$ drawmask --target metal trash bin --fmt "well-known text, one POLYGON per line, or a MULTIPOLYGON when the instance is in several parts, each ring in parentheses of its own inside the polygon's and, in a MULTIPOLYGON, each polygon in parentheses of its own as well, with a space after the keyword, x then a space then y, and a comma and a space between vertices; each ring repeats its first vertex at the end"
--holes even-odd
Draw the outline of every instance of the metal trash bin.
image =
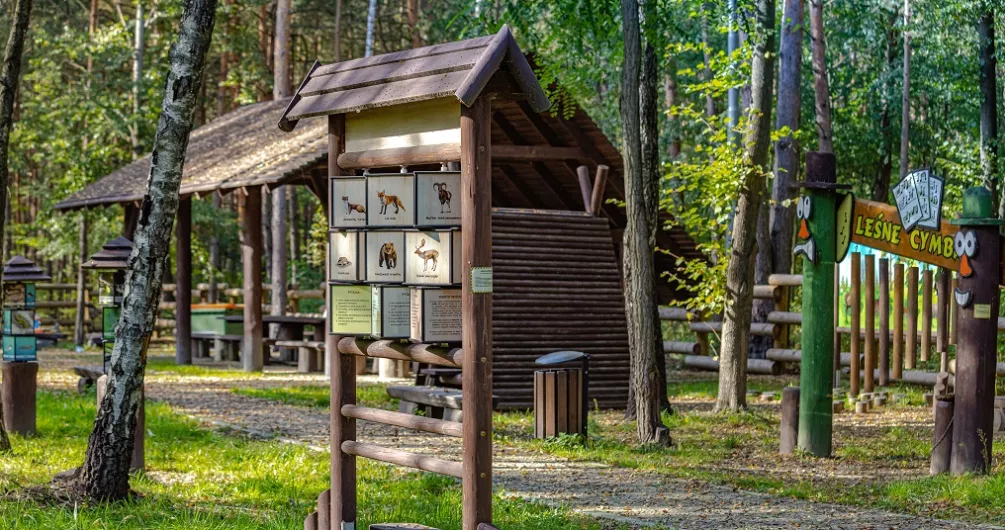
POLYGON ((557 436, 561 434, 582 434, 586 439, 589 397, 588 390, 589 364, 589 355, 583 352, 569 351, 559 351, 538 358, 534 364, 555 368, 535 371, 534 382, 535 437, 543 439, 557 436), (574 365, 579 366, 563 368, 559 365, 574 365))

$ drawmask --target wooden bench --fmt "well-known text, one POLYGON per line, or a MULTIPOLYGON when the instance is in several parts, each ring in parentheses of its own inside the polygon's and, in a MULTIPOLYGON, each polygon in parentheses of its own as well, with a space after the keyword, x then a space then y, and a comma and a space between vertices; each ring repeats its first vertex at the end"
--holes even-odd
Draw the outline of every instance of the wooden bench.
POLYGON ((238 360, 241 343, 243 339, 243 335, 224 335, 202 332, 204 333, 192 333, 191 338, 192 350, 194 357, 209 357, 211 353, 214 361, 224 361, 222 360, 234 361, 238 360))
MULTIPOLYGON (((387 387, 387 392, 390 397, 399 399, 399 412, 410 413, 415 413, 421 410, 426 417, 462 422, 462 394, 461 389, 415 386, 394 385, 387 387)), ((492 403, 493 409, 499 397, 493 395, 492 403)))
POLYGON ((103 366, 73 366, 73 371, 80 377, 77 384, 78 393, 85 394, 88 387, 95 384, 98 379, 104 374, 104 370, 103 366))
POLYGON ((296 348, 298 352, 297 365, 297 371, 300 373, 307 373, 323 371, 324 362, 323 357, 323 353, 325 350, 325 342, 321 341, 295 340, 274 340, 274 346, 278 348, 296 348))
POLYGON ((423 368, 419 370, 416 379, 416 385, 433 386, 437 386, 449 388, 461 388, 461 370, 454 368, 429 368, 423 368))

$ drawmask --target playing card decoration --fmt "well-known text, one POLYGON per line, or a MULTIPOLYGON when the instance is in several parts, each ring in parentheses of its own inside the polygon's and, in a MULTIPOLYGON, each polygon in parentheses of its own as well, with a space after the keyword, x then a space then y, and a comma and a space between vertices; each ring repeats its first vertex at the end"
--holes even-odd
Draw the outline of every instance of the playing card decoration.
POLYGON ((796 212, 799 223, 799 228, 797 235, 800 242, 795 245, 794 250, 794 255, 802 254, 812 263, 816 263, 817 255, 816 246, 812 235, 809 230, 808 223, 812 213, 812 199, 808 196, 803 196, 797 199, 796 212))

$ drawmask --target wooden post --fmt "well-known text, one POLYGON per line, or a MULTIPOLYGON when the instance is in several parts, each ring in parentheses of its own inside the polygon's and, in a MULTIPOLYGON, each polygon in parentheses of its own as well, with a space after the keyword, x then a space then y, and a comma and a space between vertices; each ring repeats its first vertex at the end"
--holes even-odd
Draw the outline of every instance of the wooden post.
POLYGON ((780 441, 779 450, 779 454, 786 455, 792 454, 797 445, 799 420, 799 408, 800 392, 799 387, 787 387, 783 389, 781 405, 780 441))
POLYGON ((922 319, 920 327, 921 335, 921 349, 920 358, 921 362, 926 362, 929 360, 931 351, 931 335, 933 291, 933 274, 931 269, 925 269, 922 276, 922 319))
POLYGON ((960 311, 960 326, 956 356, 956 374, 951 472, 955 475, 971 472, 988 473, 993 452, 993 412, 995 392, 997 325, 1000 301, 999 289, 1001 258, 1000 221, 996 221, 990 193, 984 187, 975 187, 964 192, 962 218, 953 222, 962 226, 957 236, 966 238, 970 255, 960 256, 960 298, 967 298, 960 311))
POLYGON ((176 340, 176 365, 192 364, 191 342, 191 299, 192 279, 191 220, 192 198, 186 198, 179 201, 177 213, 176 236, 176 288, 175 292, 176 340))
POLYGON ((867 254, 865 258, 866 319, 865 326, 864 355, 864 378, 863 385, 865 393, 872 393, 874 389, 874 372, 876 364, 875 339, 875 260, 874 254, 867 254))
POLYGON ((609 167, 605 165, 598 165, 595 176, 595 180, 592 189, 591 206, 591 210, 595 215, 599 215, 603 208, 604 198, 608 177, 609 167))
POLYGON ((836 389, 840 388, 841 374, 842 367, 841 358, 841 353, 842 349, 841 342, 841 334, 836 331, 839 326, 841 305, 840 294, 840 275, 836 273, 834 276, 834 285, 833 308, 834 313, 833 324, 835 330, 833 342, 834 353, 833 360, 833 382, 832 386, 836 389))
POLYGON ((23 436, 33 436, 36 432, 36 407, 37 375, 39 366, 37 362, 2 362, 2 369, 3 383, 0 387, 0 399, 2 406, 4 428, 8 431, 23 436))
POLYGON ((884 387, 888 385, 890 372, 889 366, 890 354, 890 297, 889 258, 880 258, 879 263, 879 346, 878 350, 879 362, 879 386, 884 387))
POLYGON ((941 268, 937 280, 937 302, 936 315, 937 329, 936 352, 946 352, 948 347, 949 307, 952 297, 950 285, 950 273, 949 269, 941 268))
POLYGON ((850 384, 849 396, 857 398, 859 391, 860 369, 859 365, 860 347, 860 322, 861 300, 860 296, 861 268, 861 254, 854 251, 851 255, 851 302, 850 306, 851 316, 850 352, 851 358, 849 378, 850 384))
POLYGON ((589 214, 593 215, 596 212, 592 210, 592 197, 593 191, 588 168, 585 165, 577 166, 577 173, 579 185, 584 205, 584 211, 589 214))
POLYGON ((953 294, 958 286, 959 282, 958 274, 953 274, 950 287, 948 304, 950 309, 949 343, 953 345, 957 345, 957 330, 959 323, 959 308, 953 300, 953 294))
POLYGON ((263 246, 261 225, 262 207, 261 186, 245 188, 243 192, 239 191, 239 216, 241 220, 241 254, 243 274, 244 320, 244 330, 241 355, 243 369, 248 372, 263 371, 262 318, 262 256, 263 246))
POLYGON ((935 411, 934 415, 935 423, 933 438, 933 445, 931 455, 930 474, 935 475, 948 472, 950 468, 952 447, 952 422, 954 411, 954 405, 953 396, 947 397, 938 397, 935 404, 935 411))
POLYGON ((81 266, 87 259, 87 220, 85 212, 81 212, 79 221, 78 252, 79 260, 77 266, 76 311, 75 319, 74 338, 76 346, 84 347, 86 339, 85 314, 86 309, 85 300, 86 280, 85 271, 81 266))
POLYGON ((461 106, 461 200, 463 241, 462 246, 462 347, 464 352, 462 374, 462 399, 465 404, 463 430, 463 530, 476 530, 479 524, 492 522, 492 328, 491 261, 492 255, 491 198, 491 103, 487 97, 479 97, 471 107, 461 106))
POLYGON ((906 292, 908 306, 906 340, 906 353, 904 359, 904 369, 915 369, 917 356, 918 316, 918 295, 919 271, 917 267, 910 267, 908 270, 907 293, 906 292))
POLYGON ((892 374, 893 380, 900 380, 902 376, 904 345, 904 332, 903 328, 904 306, 904 276, 905 266, 901 261, 895 264, 894 273, 894 316, 892 374))
MULTIPOLYGON (((357 519, 356 463, 355 456, 347 454, 341 450, 343 442, 356 440, 356 421, 341 414, 342 405, 356 405, 356 360, 350 356, 339 354, 338 347, 339 336, 330 334, 331 326, 331 300, 329 300, 326 324, 326 341, 327 363, 330 367, 330 445, 331 449, 330 466, 330 519, 331 530, 336 530, 355 527, 357 519)), ((328 119, 328 174, 337 177, 347 175, 337 164, 338 155, 345 151, 345 115, 330 115, 328 119)), ((325 271, 331 271, 326 263, 325 271)), ((326 287, 326 297, 330 292, 326 287)), ((326 247, 326 256, 330 255, 326 247)))

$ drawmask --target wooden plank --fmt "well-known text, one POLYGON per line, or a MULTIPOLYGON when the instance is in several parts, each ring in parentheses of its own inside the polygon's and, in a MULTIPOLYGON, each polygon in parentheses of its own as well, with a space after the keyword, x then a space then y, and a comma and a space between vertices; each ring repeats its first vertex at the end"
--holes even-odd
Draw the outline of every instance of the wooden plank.
POLYGON ((517 162, 533 162, 571 160, 581 160, 588 159, 584 151, 577 147, 558 147, 538 145, 494 145, 493 150, 493 159, 498 160, 507 160, 517 162))
POLYGON ((949 269, 941 269, 938 276, 937 285, 937 298, 936 317, 937 329, 936 352, 943 352, 947 351, 948 342, 949 312, 949 306, 952 299, 952 292, 950 288, 950 279, 951 273, 949 269))
POLYGON ((569 374, 568 370, 560 370, 556 372, 555 412, 556 416, 556 431, 559 433, 567 433, 569 425, 569 374))
POLYGON ((878 380, 879 386, 886 387, 889 383, 889 361, 890 331, 889 327, 890 313, 889 258, 880 258, 879 263, 879 324, 878 363, 880 376, 878 380))
POLYGON ((395 426, 458 438, 462 437, 462 424, 458 422, 422 417, 404 413, 345 404, 341 410, 343 415, 347 417, 395 426))
POLYGON ((335 349, 342 354, 407 361, 411 361, 449 367, 462 367, 463 350, 456 348, 445 348, 431 344, 403 344, 397 341, 387 340, 369 340, 353 337, 344 337, 335 344, 335 349))
POLYGON ((423 77, 364 87, 303 98, 294 104, 287 118, 297 120, 312 117, 338 114, 343 115, 375 108, 396 106, 415 102, 453 96, 455 88, 462 82, 468 72, 461 70, 430 77, 423 77))
POLYGON ((849 394, 853 397, 857 397, 859 393, 859 376, 860 370, 858 363, 860 348, 860 310, 861 254, 855 251, 851 256, 851 287, 850 294, 851 298, 850 305, 851 326, 850 349, 851 356, 850 387, 849 394))
POLYGON ((918 328, 918 303, 919 271, 918 267, 911 267, 908 269, 907 292, 906 294, 908 306, 907 314, 906 349, 904 360, 904 368, 910 370, 914 369, 916 365, 918 328))
POLYGON ((350 153, 369 152, 393 149, 415 148, 420 146, 459 145, 460 139, 459 122, 460 106, 456 99, 450 97, 390 107, 384 107, 346 115, 346 139, 345 152, 350 153))
POLYGON ((475 528, 479 523, 492 523, 492 409, 488 405, 492 397, 492 294, 473 292, 472 269, 476 267, 487 267, 491 272, 492 260, 492 222, 491 171, 492 159, 491 124, 491 104, 489 98, 479 98, 469 107, 461 107, 461 169, 462 181, 461 194, 462 230, 465 235, 462 242, 462 338, 463 348, 466 353, 463 357, 463 398, 466 403, 480 405, 469 407, 464 421, 462 496, 464 507, 462 521, 464 528, 475 528))
POLYGON ((339 72, 372 67, 416 59, 423 60, 443 54, 454 54, 466 50, 485 47, 496 35, 489 35, 472 39, 452 42, 419 48, 355 59, 318 67, 314 73, 314 77, 326 76, 339 72))
POLYGON ((364 68, 356 68, 327 74, 322 72, 323 67, 319 68, 298 93, 304 97, 314 96, 330 92, 410 79, 470 69, 484 52, 484 48, 472 48, 451 53, 411 58, 402 61, 388 62, 364 68))
POLYGON ((548 370, 545 374, 545 398, 544 402, 545 410, 545 438, 556 437, 558 420, 556 413, 557 387, 557 372, 548 370))
POLYGON ((243 369, 248 372, 258 372, 262 370, 264 361, 262 341, 263 333, 262 312, 261 308, 262 300, 262 256, 263 248, 261 223, 262 211, 261 187, 246 188, 246 193, 239 196, 239 216, 241 220, 241 253, 243 280, 244 316, 244 337, 241 356, 243 369))
POLYGON ((895 206, 883 203, 860 199, 855 199, 852 222, 852 242, 933 265, 952 269, 957 266, 955 256, 953 238, 960 228, 944 220, 938 232, 917 228, 907 233, 901 225, 899 214, 895 206))
POLYGON ((192 364, 191 340, 192 258, 191 238, 192 234, 192 198, 186 198, 179 201, 177 213, 176 234, 176 275, 177 289, 175 294, 176 302, 176 365, 192 364))
POLYGON ((338 166, 343 169, 353 169, 387 167, 391 167, 403 165, 416 165, 437 163, 458 159, 460 155, 460 144, 451 144, 423 145, 419 146, 382 149, 368 151, 348 152, 338 155, 338 166))
POLYGON ((865 289, 866 293, 865 302, 865 310, 866 316, 864 346, 864 376, 863 387, 866 394, 874 391, 874 380, 873 376, 876 365, 875 338, 875 326, 876 322, 875 307, 875 255, 869 253, 865 258, 865 289))
POLYGON ((462 463, 443 460, 438 458, 380 446, 373 444, 345 441, 341 446, 342 452, 350 455, 362 457, 383 462, 459 478, 463 478, 462 463))
POLYGON ((901 378, 903 366, 904 344, 904 276, 905 266, 901 261, 895 264, 893 285, 894 291, 894 314, 892 368, 892 378, 897 381, 901 378))

